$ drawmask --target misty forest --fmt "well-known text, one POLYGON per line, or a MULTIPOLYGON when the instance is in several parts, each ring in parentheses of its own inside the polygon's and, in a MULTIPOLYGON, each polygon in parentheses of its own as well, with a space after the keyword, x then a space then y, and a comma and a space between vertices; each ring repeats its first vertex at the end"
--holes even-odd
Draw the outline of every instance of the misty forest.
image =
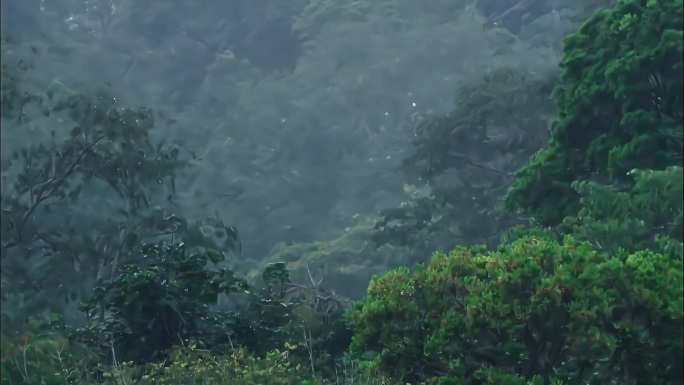
POLYGON ((684 385, 684 343, 683 0, 4 0, 1 15, 1 325, 0 381, 5 385, 382 385, 684 385))

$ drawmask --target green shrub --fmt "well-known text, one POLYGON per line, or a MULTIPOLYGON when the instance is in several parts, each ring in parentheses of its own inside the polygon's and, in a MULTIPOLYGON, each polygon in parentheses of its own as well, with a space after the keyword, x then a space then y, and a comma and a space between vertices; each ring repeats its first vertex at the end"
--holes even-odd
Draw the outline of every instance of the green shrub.
POLYGON ((73 332, 72 336, 98 350, 110 360, 145 362, 163 359, 166 350, 183 345, 187 340, 198 339, 212 346, 227 342, 231 335, 235 333, 236 320, 233 314, 212 312, 211 306, 221 294, 244 292, 248 287, 247 283, 226 268, 210 268, 223 260, 222 256, 216 252, 188 253, 183 243, 161 243, 142 246, 134 257, 122 261, 119 274, 94 289, 93 295, 82 303, 82 310, 86 313, 88 320, 86 326, 73 332))
POLYGON ((373 363, 387 374, 411 382, 439 379, 444 384, 522 384, 527 383, 608 384, 631 383, 668 384, 682 380, 682 351, 683 287, 682 262, 647 250, 629 254, 622 250, 611 256, 595 252, 590 244, 578 242, 568 236, 562 244, 540 238, 525 237, 508 246, 502 246, 495 252, 485 252, 484 248, 459 249, 448 254, 436 253, 429 267, 400 268, 371 281, 367 297, 348 314, 348 324, 355 333, 351 349, 354 354, 374 352, 373 363))
POLYGON ((249 354, 244 349, 237 349, 231 354, 219 356, 204 350, 200 350, 191 345, 188 349, 174 349, 171 353, 167 362, 150 364, 143 366, 134 366, 132 362, 125 363, 103 374, 113 383, 123 380, 139 385, 175 385, 197 384, 208 385, 254 385, 268 384, 279 385, 302 384, 307 383, 312 385, 323 384, 321 379, 312 379, 309 375, 305 366, 294 364, 289 358, 288 351, 273 351, 262 359, 249 354))
POLYGON ((287 343, 284 349, 272 351, 262 358, 253 355, 238 347, 229 354, 217 355, 206 350, 197 349, 194 345, 184 348, 173 349, 166 362, 136 366, 131 362, 123 363, 104 373, 107 384, 118 384, 122 383, 140 385, 184 385, 188 384, 205 385, 287 385, 362 384, 366 385, 395 384, 377 376, 372 372, 364 372, 353 366, 340 368, 337 380, 327 380, 312 374, 307 363, 300 362, 289 353, 296 347, 287 343))
POLYGON ((37 333, 31 327, 16 335, 8 336, 3 332, 1 339, 0 378, 3 384, 52 385, 77 384, 88 384, 89 373, 95 368, 99 360, 95 354, 83 346, 69 341, 65 338, 55 334, 47 333, 37 333))

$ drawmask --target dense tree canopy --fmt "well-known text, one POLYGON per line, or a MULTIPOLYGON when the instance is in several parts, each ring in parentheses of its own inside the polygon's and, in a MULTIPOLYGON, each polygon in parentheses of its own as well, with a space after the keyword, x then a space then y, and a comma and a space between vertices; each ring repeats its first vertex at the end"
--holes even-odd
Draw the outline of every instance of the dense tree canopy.
MULTIPOLYGON (((682 293, 683 174, 682 169, 682 4, 624 0, 611 10, 599 11, 574 34, 565 39, 562 80, 553 93, 560 116, 554 124, 549 145, 533 156, 519 172, 505 199, 508 206, 533 217, 533 229, 514 228, 505 235, 525 234, 518 240, 489 253, 482 247, 435 254, 429 267, 400 268, 372 281, 367 295, 348 316, 354 335, 352 351, 365 354, 375 366, 397 377, 448 384, 653 383, 666 384, 682 382, 682 293), (591 243, 577 241, 566 233, 591 243)), ((444 161, 448 142, 433 131, 436 153, 425 151, 428 162, 436 158, 437 171, 444 161)))
POLYGON ((682 382, 684 183, 682 168, 682 2, 580 0, 339 1, 215 0, 152 2, 99 0, 21 1, 2 2, 1 144, 2 172, 0 261, 2 278, 1 382, 37 384, 351 384, 668 384, 682 382))
POLYGON ((554 125, 549 146, 534 155, 528 165, 518 172, 519 178, 510 189, 507 199, 508 207, 532 215, 541 225, 556 226, 568 215, 575 215, 579 212, 580 195, 572 186, 573 181, 593 181, 621 188, 635 184, 632 169, 663 170, 670 166, 681 165, 682 159, 683 90, 682 59, 683 52, 682 1, 660 2, 640 1, 621 1, 614 9, 599 11, 574 34, 565 38, 565 55, 561 62, 564 82, 555 91, 560 118, 554 125))
POLYGON ((441 377, 444 384, 480 384, 495 381, 500 384, 551 383, 575 384, 674 383, 682 378, 682 299, 682 262, 647 251, 630 254, 623 252, 604 258, 588 245, 568 238, 561 244, 541 239, 525 238, 489 254, 482 248, 456 250, 449 254, 436 253, 428 267, 418 266, 411 272, 406 268, 395 270, 371 282, 367 296, 350 315, 350 324, 354 333, 352 351, 379 353, 371 359, 384 370, 412 384, 441 377))

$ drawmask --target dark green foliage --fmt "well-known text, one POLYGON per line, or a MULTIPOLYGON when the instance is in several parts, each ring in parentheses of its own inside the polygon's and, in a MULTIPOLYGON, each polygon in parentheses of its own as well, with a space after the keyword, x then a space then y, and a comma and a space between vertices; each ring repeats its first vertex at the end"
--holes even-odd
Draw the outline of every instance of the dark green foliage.
MULTIPOLYGON (((20 66, 13 67, 4 61, 1 65, 2 67, 0 82, 1 86, 1 93, 0 98, 1 102, 0 111, 4 117, 12 116, 13 117, 19 115, 16 113, 21 113, 21 104, 23 100, 19 86, 20 78, 18 73, 20 66)), ((4 34, 0 37, 1 41, 1 46, 3 50, 8 46, 11 46, 11 38, 4 34)))
POLYGON ((628 172, 634 169, 662 170, 669 166, 680 165, 682 160, 683 101, 682 94, 684 89, 682 66, 683 43, 682 26, 683 1, 623 0, 612 9, 599 11, 576 32, 565 39, 565 54, 561 62, 564 82, 554 92, 560 118, 553 126, 553 136, 548 147, 535 154, 527 165, 518 172, 518 178, 509 191, 506 201, 508 208, 533 216, 536 221, 545 226, 559 225, 566 216, 576 215, 580 209, 580 194, 572 187, 573 181, 592 181, 605 184, 633 185, 635 177, 628 172))
MULTIPOLYGON (((33 276, 57 295, 78 293, 81 288, 61 284, 67 282, 90 282, 106 273, 127 250, 136 245, 142 232, 150 233, 150 229, 140 229, 140 222, 150 221, 152 216, 164 214, 150 207, 154 194, 158 193, 163 182, 170 183, 169 190, 173 190, 175 173, 186 164, 175 147, 153 143, 148 134, 154 123, 151 109, 119 108, 112 97, 101 91, 92 96, 67 90, 63 85, 57 84, 37 101, 49 114, 56 114, 73 125, 69 131, 56 129, 50 132, 38 132, 35 141, 23 148, 17 146, 4 166, 16 172, 13 177, 4 179, 2 200, 3 216, 3 277, 13 270, 15 279, 33 276), (61 276, 52 275, 50 271, 61 271, 61 276), (42 251, 38 257, 35 252, 37 247, 42 251), (96 224, 97 232, 91 226, 96 224)), ((38 297, 24 304, 35 302, 38 307, 46 305, 38 297)), ((17 283, 27 291, 30 280, 25 285, 17 283)))
POLYGON ((261 276, 263 288, 250 294, 240 312, 240 319, 242 319, 238 333, 240 344, 259 355, 264 355, 268 352, 283 347, 285 342, 290 340, 291 334, 287 328, 295 320, 295 309, 303 302, 291 290, 290 274, 283 263, 268 264, 261 276))
POLYGON ((290 356, 290 352, 286 349, 272 351, 263 358, 256 357, 243 349, 236 348, 225 354, 217 355, 191 346, 185 349, 174 349, 165 363, 153 364, 142 366, 134 366, 126 365, 115 369, 108 373, 110 380, 106 384, 119 384, 119 378, 133 377, 141 379, 134 383, 140 385, 198 384, 207 385, 327 385, 332 383, 311 374, 305 366, 300 364, 290 356))
POLYGON ((432 178, 452 168, 460 168, 470 165, 482 169, 490 162, 496 161, 498 156, 514 152, 529 152, 543 145, 548 138, 546 130, 549 116, 554 112, 549 97, 556 80, 551 76, 527 75, 522 71, 512 68, 496 68, 483 77, 462 85, 457 90, 454 109, 445 116, 439 117, 426 117, 418 122, 415 135, 412 141, 416 152, 404 161, 404 165, 408 170, 425 178, 432 178), (537 115, 531 116, 527 113, 534 109, 537 115))
POLYGON ((60 312, 65 304, 74 302, 98 281, 116 276, 119 265, 141 242, 165 238, 185 241, 191 250, 212 249, 224 254, 240 249, 237 230, 216 217, 195 221, 182 217, 176 200, 176 177, 189 164, 178 147, 151 139, 151 132, 155 128, 154 113, 151 109, 119 107, 115 98, 103 89, 97 90, 91 94, 78 92, 59 82, 55 82, 46 92, 32 96, 17 113, 22 119, 11 125, 3 125, 3 136, 13 141, 12 152, 3 160, 2 229, 2 250, 3 284, 12 284, 13 292, 3 292, 3 298, 8 306, 2 309, 6 322, 10 313, 18 322, 27 314, 35 314, 45 311, 60 312), (25 144, 19 139, 32 134, 32 139, 25 144))
MULTIPOLYGON (((485 248, 455 250, 450 256, 436 254, 429 268, 399 269, 373 281, 366 298, 349 314, 348 322, 355 334, 351 350, 359 354, 373 352, 372 363, 391 375, 411 382, 436 380, 445 384, 534 384, 566 383, 606 384, 639 383, 668 384, 682 382, 682 245, 682 71, 682 3, 620 1, 614 10, 599 12, 576 33, 568 38, 562 67, 565 82, 554 91, 560 115, 549 146, 535 155, 519 173, 507 197, 508 207, 531 216, 540 225, 511 245, 500 247, 496 253, 485 253, 485 248)), ((451 139, 467 144, 455 129, 433 139, 423 152, 424 176, 429 177, 455 164, 472 162, 472 157, 454 156, 448 151, 451 139)), ((392 221, 414 219, 423 225, 436 215, 423 207, 411 217, 395 209, 392 221)), ((522 233, 519 228, 508 233, 514 238, 522 233)), ((405 227, 404 235, 421 236, 405 227)))
MULTIPOLYGON (((367 218, 348 228, 339 236, 333 239, 309 243, 277 244, 271 251, 267 261, 284 261, 292 273, 299 281, 308 279, 309 274, 324 276, 324 286, 328 289, 333 289, 343 297, 357 300, 365 295, 368 282, 374 274, 380 274, 395 266, 406 259, 404 250, 388 245, 381 247, 376 247, 377 240, 373 239, 374 218, 367 218)), ((261 270, 253 269, 248 276, 257 277, 261 270)))
POLYGON ((635 182, 631 189, 620 190, 588 181, 576 182, 572 185, 582 197, 580 203, 582 207, 577 216, 567 217, 560 228, 565 232, 574 234, 577 238, 589 241, 599 249, 609 252, 615 252, 620 248, 632 251, 648 249, 682 259, 682 243, 684 236, 684 228, 683 207, 684 185, 682 168, 673 166, 663 170, 634 170, 635 182))
POLYGON ((342 320, 343 308, 335 296, 318 287, 308 287, 291 283, 288 270, 282 262, 268 265, 262 276, 264 287, 260 290, 251 287, 231 270, 215 267, 223 261, 223 256, 215 252, 189 253, 183 244, 158 244, 144 246, 121 263, 117 276, 97 286, 81 307, 89 318, 86 326, 70 332, 72 338, 95 349, 110 362, 157 362, 166 357, 170 349, 195 344, 210 351, 224 353, 235 348, 245 348, 253 354, 263 357, 275 349, 282 349, 289 341, 293 354, 314 367, 326 366, 332 369, 334 359, 348 348, 343 339, 346 330, 342 320))
POLYGON ((58 385, 69 384, 85 384, 89 382, 79 382, 85 377, 83 373, 89 373, 101 362, 98 356, 81 344, 70 341, 54 329, 61 329, 62 321, 60 316, 53 315, 49 322, 35 321, 29 323, 23 327, 21 333, 9 337, 3 327, 1 346, 2 356, 0 360, 0 381, 4 384, 58 385))
POLYGON ((646 250, 630 254, 620 251, 610 256, 598 253, 587 243, 579 243, 568 236, 562 244, 526 236, 512 245, 499 248, 497 252, 485 253, 482 248, 456 250, 448 255, 436 253, 427 269, 418 265, 412 272, 404 267, 372 280, 367 296, 347 317, 354 334, 352 351, 359 353, 370 351, 376 352, 375 363, 385 372, 411 383, 440 378, 447 384, 486 384, 495 379, 500 384, 522 384, 538 376, 532 383, 547 384, 558 381, 569 384, 609 384, 632 383, 671 384, 681 380, 683 306, 682 301, 682 262, 646 250))
MULTIPOLYGON (((558 1, 477 1, 497 27, 521 30, 520 39, 500 29, 481 32, 477 12, 464 1, 399 2, 392 0, 344 2, 328 0, 201 2, 120 2, 112 11, 92 8, 72 14, 76 1, 48 5, 38 18, 11 4, 14 27, 31 20, 56 33, 25 52, 36 57, 45 44, 49 67, 67 57, 72 68, 98 67, 97 82, 117 72, 113 89, 165 110, 125 107, 108 91, 73 90, 58 80, 45 92, 37 92, 42 76, 23 78, 32 65, 23 61, 2 66, 3 157, 2 226, 2 383, 62 383, 190 384, 326 383, 371 383, 356 375, 375 376, 380 369, 396 379, 381 383, 498 384, 666 384, 682 382, 682 169, 682 157, 681 0, 666 2, 624 0, 614 10, 600 12, 567 41, 562 67, 565 81, 555 92, 561 115, 548 148, 532 158, 509 193, 508 206, 548 227, 509 230, 507 239, 522 238, 491 253, 499 233, 528 219, 502 209, 499 200, 515 179, 514 173, 547 141, 548 123, 555 115, 549 94, 557 79, 545 72, 546 62, 524 37, 560 19, 558 1), (392 207, 402 197, 388 192, 406 181, 388 172, 404 152, 410 126, 402 120, 419 106, 443 107, 439 84, 475 78, 458 89, 456 106, 445 116, 425 119, 418 115, 413 154, 404 164, 418 186, 404 185, 412 199, 384 212, 376 224, 369 218, 332 241, 289 244, 319 239, 376 207, 392 207), (484 246, 435 255, 429 267, 401 268, 373 281, 366 297, 348 314, 357 360, 345 356, 352 336, 341 318, 347 306, 326 284, 365 287, 364 277, 397 264, 412 264, 436 248, 450 248, 455 244, 484 246), (72 307, 81 298, 86 325, 67 327, 59 316, 47 325, 19 327, 25 317, 72 307), (222 199, 222 214, 236 218, 250 238, 250 258, 228 258, 242 249, 237 230, 219 215, 200 220, 208 203, 197 198, 222 199), (282 241, 268 260, 272 262, 253 286, 234 272, 250 267, 277 241, 282 241), (478 66, 503 59, 509 64, 532 52, 529 73, 504 67, 484 73, 478 66), (288 268, 303 274, 304 284, 295 283, 288 268), (310 273, 309 263, 324 271, 325 280, 310 273), (422 73, 419 81, 409 81, 418 64, 422 73), (208 168, 183 173, 190 163, 208 168), (343 368, 355 378, 340 377, 343 368)), ((599 0, 582 0, 577 9, 599 0)))
POLYGON ((404 203, 400 207, 384 210, 382 219, 377 223, 374 237, 378 244, 395 243, 403 246, 412 245, 422 254, 436 247, 453 247, 454 240, 464 244, 484 243, 488 244, 513 224, 519 223, 516 217, 502 210, 499 201, 513 180, 513 172, 548 140, 548 123, 554 111, 549 96, 555 81, 553 76, 525 75, 521 72, 510 68, 499 68, 480 79, 459 88, 454 109, 443 117, 427 117, 418 121, 413 144, 416 152, 404 161, 405 170, 429 183, 429 193, 404 203))
POLYGON ((183 346, 191 340, 199 340, 210 346, 229 343, 234 325, 234 315, 211 312, 210 306, 216 302, 219 295, 245 291, 249 288, 246 282, 227 269, 211 269, 207 267, 222 262, 222 256, 214 252, 206 252, 199 254, 189 254, 182 244, 145 245, 138 253, 122 260, 117 276, 94 289, 93 295, 82 304, 82 308, 88 315, 89 323, 75 334, 90 346, 101 348, 105 356, 115 352, 115 356, 109 356, 114 360, 144 362, 157 359, 167 350, 175 346, 183 346))
MULTIPOLYGON (((588 241, 602 252, 613 253, 622 248, 631 252, 647 249, 681 259, 683 253, 681 244, 684 240, 683 218, 684 174, 681 167, 672 166, 664 170, 634 170, 635 183, 630 187, 608 186, 589 181, 575 181, 571 187, 581 196, 579 214, 566 217, 562 224, 554 228, 538 229, 534 231, 537 236, 547 236, 560 241, 561 234, 572 234, 576 239, 588 241)), ((506 232, 504 241, 509 242, 530 232, 522 227, 515 227, 506 232)))
POLYGON ((344 311, 348 308, 335 292, 327 289, 322 284, 323 279, 315 280, 307 269, 307 281, 304 285, 291 282, 290 275, 284 262, 268 264, 262 275, 264 287, 247 309, 247 314, 260 321, 263 325, 275 324, 269 329, 271 340, 264 340, 270 335, 263 331, 257 334, 253 350, 260 354, 286 346, 296 358, 307 364, 312 372, 322 375, 327 378, 335 378, 335 361, 343 357, 349 346, 351 336, 343 320, 344 311))

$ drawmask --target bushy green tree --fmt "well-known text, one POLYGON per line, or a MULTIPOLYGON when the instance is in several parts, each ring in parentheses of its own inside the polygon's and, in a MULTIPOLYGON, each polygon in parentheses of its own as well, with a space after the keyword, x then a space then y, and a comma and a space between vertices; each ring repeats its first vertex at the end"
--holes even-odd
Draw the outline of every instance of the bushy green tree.
POLYGON ((568 237, 560 244, 544 238, 525 237, 511 245, 501 247, 495 252, 487 252, 482 248, 460 248, 448 254, 436 253, 428 267, 402 268, 372 280, 367 295, 347 317, 354 334, 352 352, 371 354, 375 365, 395 377, 410 382, 439 379, 445 384, 523 384, 530 380, 535 384, 611 384, 634 383, 669 384, 682 381, 682 355, 683 287, 682 262, 650 251, 605 253, 597 253, 590 244, 568 237))
POLYGON ((9 307, 3 309, 3 315, 23 309, 37 314, 45 310, 60 311, 65 302, 73 302, 96 282, 116 275, 118 264, 143 240, 168 237, 185 240, 192 247, 209 247, 220 252, 231 252, 238 245, 236 229, 215 218, 194 221, 183 218, 174 200, 177 173, 189 164, 176 146, 154 140, 149 136, 154 124, 154 112, 146 108, 124 108, 116 106, 116 99, 102 89, 91 94, 76 92, 58 81, 44 93, 33 95, 17 111, 15 123, 3 122, 3 137, 15 143, 11 153, 3 160, 2 231, 2 248, 3 284, 11 284, 15 291, 2 293, 9 307), (30 133, 34 136, 29 143, 23 142, 30 133))
POLYGON ((565 38, 565 54, 561 62, 563 82, 554 92, 560 118, 553 126, 552 137, 548 147, 538 152, 518 173, 518 178, 508 192, 506 203, 509 208, 530 215, 542 226, 557 226, 568 216, 576 216, 580 210, 580 193, 571 186, 576 181, 590 181, 629 190, 635 182, 636 174, 629 172, 634 169, 663 170, 670 166, 682 165, 683 102, 683 62, 682 1, 621 0, 612 9, 597 11, 577 32, 565 38))
MULTIPOLYGON (((155 113, 152 109, 123 107, 107 88, 78 91, 57 80, 41 93, 27 81, 28 65, 20 71, 10 66, 2 66, 3 83, 2 146, 9 151, 2 151, 2 230, 0 254, 2 258, 2 333, 9 338, 15 338, 28 318, 40 318, 50 313, 62 313, 69 324, 85 321, 77 313, 78 301, 89 294, 93 287, 118 276, 123 262, 135 259, 140 243, 169 239, 184 242, 189 252, 202 252, 209 249, 225 257, 240 248, 236 228, 214 217, 195 220, 185 217, 176 196, 177 176, 191 163, 178 146, 154 139, 155 113)), ((230 264, 230 258, 222 258, 223 265, 230 264)))
POLYGON ((289 353, 307 364, 312 373, 334 375, 334 361, 342 356, 348 347, 349 340, 342 317, 344 308, 341 301, 321 290, 311 278, 311 287, 292 283, 284 263, 268 264, 262 275, 262 285, 252 285, 229 269, 218 267, 224 258, 220 253, 209 251, 190 253, 184 244, 162 244, 147 244, 123 260, 116 276, 101 283, 81 305, 88 318, 86 325, 75 329, 64 328, 71 339, 96 351, 105 362, 116 365, 122 362, 144 363, 162 362, 173 348, 188 346, 192 343, 204 350, 219 354, 238 348, 247 350, 256 357, 264 357, 275 349, 283 348, 287 344, 289 353))
POLYGON ((191 340, 198 340, 210 346, 228 345, 231 337, 235 338, 236 321, 233 314, 212 312, 211 306, 216 303, 219 295, 247 291, 248 283, 226 268, 210 268, 221 262, 222 256, 217 252, 188 253, 183 244, 160 244, 145 246, 122 261, 118 273, 114 278, 103 281, 82 304, 82 309, 87 315, 88 323, 74 333, 81 341, 98 350, 111 361, 125 361, 146 362, 159 359, 172 347, 185 345, 191 340))
POLYGON ((188 163, 179 157, 178 148, 161 143, 154 143, 148 135, 154 124, 153 112, 149 109, 121 108, 115 105, 115 99, 102 90, 91 94, 76 92, 58 81, 47 92, 20 96, 24 100, 15 112, 16 121, 3 120, 3 139, 13 142, 11 152, 3 154, 2 237, 3 282, 11 282, 15 289, 34 294, 22 299, 13 294, 18 306, 41 312, 48 306, 52 311, 60 309, 61 297, 79 294, 97 279, 109 273, 123 255, 144 236, 155 233, 154 225, 166 216, 163 209, 156 210, 150 205, 165 188, 171 201, 174 175, 188 163))

